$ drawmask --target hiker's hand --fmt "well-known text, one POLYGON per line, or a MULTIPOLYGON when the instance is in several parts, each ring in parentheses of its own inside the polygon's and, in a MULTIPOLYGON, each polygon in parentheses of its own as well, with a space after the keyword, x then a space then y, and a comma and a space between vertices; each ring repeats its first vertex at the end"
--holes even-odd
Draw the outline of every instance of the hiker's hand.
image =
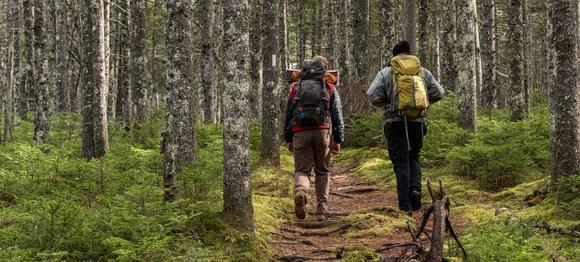
POLYGON ((334 144, 334 145, 331 150, 331 153, 334 154, 339 154, 341 150, 341 145, 339 144, 334 144))
POLYGON ((287 143, 287 148, 290 153, 293 153, 293 143, 287 143))

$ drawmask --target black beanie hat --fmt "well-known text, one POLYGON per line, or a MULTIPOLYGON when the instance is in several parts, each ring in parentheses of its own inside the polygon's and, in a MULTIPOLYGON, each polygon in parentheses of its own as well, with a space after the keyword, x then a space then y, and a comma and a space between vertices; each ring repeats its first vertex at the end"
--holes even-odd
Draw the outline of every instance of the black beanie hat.
POLYGON ((399 42, 393 47, 392 53, 394 57, 402 53, 408 54, 412 53, 410 51, 410 45, 408 41, 404 40, 403 40, 399 42))

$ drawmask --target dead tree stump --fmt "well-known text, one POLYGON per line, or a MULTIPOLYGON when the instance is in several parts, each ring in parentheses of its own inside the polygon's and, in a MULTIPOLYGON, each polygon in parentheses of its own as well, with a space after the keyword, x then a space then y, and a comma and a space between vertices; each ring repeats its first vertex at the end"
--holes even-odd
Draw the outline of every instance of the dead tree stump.
POLYGON ((427 260, 428 261, 438 262, 443 261, 443 247, 446 235, 446 232, 449 232, 463 252, 464 257, 468 256, 460 241, 455 231, 449 216, 450 202, 445 193, 445 191, 441 181, 439 179, 439 191, 434 191, 429 179, 427 179, 427 187, 433 202, 425 209, 420 227, 415 237, 418 238, 425 228, 425 227, 432 213, 434 217, 433 222, 433 231, 431 237, 431 245, 427 260))

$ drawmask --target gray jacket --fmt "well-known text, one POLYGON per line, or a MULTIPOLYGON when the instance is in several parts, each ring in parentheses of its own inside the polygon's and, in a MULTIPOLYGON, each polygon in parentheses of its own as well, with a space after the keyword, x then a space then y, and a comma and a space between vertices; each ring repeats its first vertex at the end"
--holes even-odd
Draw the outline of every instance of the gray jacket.
MULTIPOLYGON (((384 108, 384 117, 386 122, 403 121, 403 118, 399 116, 397 112, 392 110, 391 106, 393 93, 392 84, 392 70, 390 66, 377 73, 376 77, 367 91, 368 100, 376 107, 384 108)), ((433 76, 431 72, 425 68, 421 68, 423 78, 426 84, 428 94, 429 104, 433 104, 441 100, 445 96, 445 91, 433 76)), ((424 118, 414 119, 413 121, 424 121, 424 118)))

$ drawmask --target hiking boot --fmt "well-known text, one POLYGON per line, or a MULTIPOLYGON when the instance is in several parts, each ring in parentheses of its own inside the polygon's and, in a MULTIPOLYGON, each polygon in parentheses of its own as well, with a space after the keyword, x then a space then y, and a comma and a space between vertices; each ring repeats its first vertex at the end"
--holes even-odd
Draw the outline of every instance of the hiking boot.
POLYGON ((294 199, 295 205, 295 214, 298 219, 304 219, 306 215, 305 208, 304 210, 307 200, 305 195, 301 193, 298 194, 297 193, 294 199))
POLYGON ((411 199, 412 211, 417 211, 421 209, 421 197, 422 197, 421 193, 420 193, 416 191, 411 191, 411 199))

